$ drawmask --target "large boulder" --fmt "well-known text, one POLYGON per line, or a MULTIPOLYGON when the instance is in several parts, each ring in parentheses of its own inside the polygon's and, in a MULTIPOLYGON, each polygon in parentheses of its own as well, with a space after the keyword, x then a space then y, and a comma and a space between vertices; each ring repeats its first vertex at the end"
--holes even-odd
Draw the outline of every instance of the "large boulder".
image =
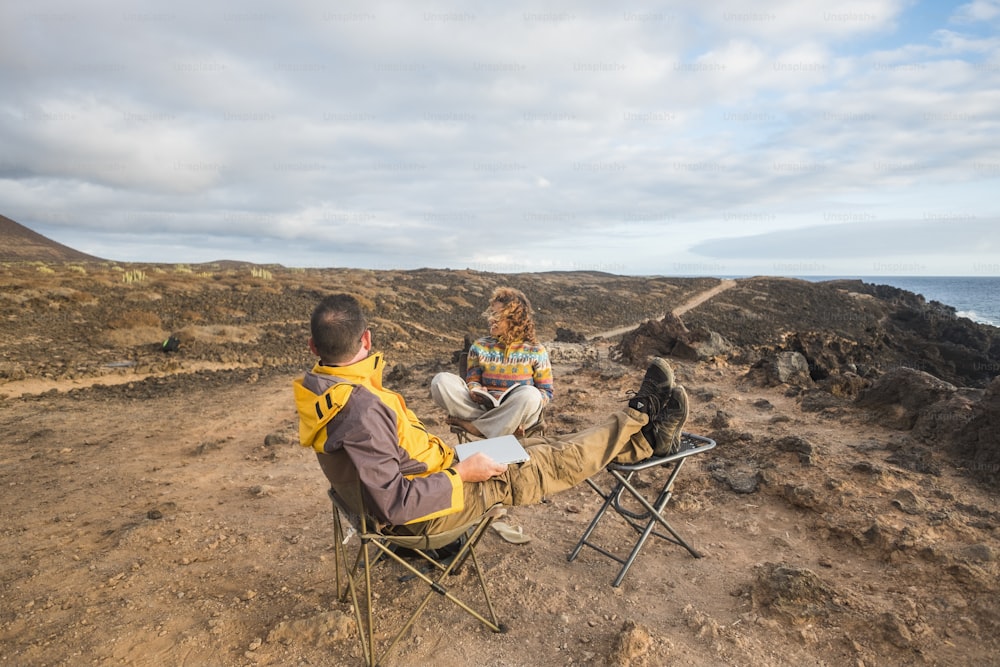
POLYGON ((959 465, 965 468, 974 476, 996 486, 1000 480, 1000 404, 1000 377, 996 377, 986 389, 981 400, 972 407, 972 417, 955 433, 953 448, 959 458, 959 465))
MULTIPOLYGON (((953 395, 945 399, 932 404, 920 413, 914 423, 912 433, 915 438, 939 449, 941 442, 949 442, 953 440, 958 432, 971 420, 976 402, 960 390, 953 395)), ((982 389, 976 391, 982 394, 982 389)))
POLYGON ((669 356, 694 361, 702 361, 729 354, 733 349, 732 345, 724 338, 716 332, 701 328, 689 329, 677 315, 668 312, 660 321, 649 320, 624 336, 615 351, 616 356, 626 363, 644 364, 649 356, 669 356))
POLYGON ((757 385, 767 387, 785 384, 804 387, 813 385, 809 370, 809 364, 805 356, 798 352, 790 351, 781 351, 762 359, 752 366, 746 376, 748 380, 757 385))
POLYGON ((696 361, 702 361, 718 357, 723 357, 730 353, 733 348, 731 344, 717 332, 702 329, 698 329, 689 332, 687 336, 678 338, 670 354, 678 358, 696 361))
POLYGON ((873 411, 882 423, 889 427, 904 430, 912 430, 922 416, 931 412, 931 408, 934 404, 951 399, 958 392, 955 386, 928 373, 907 367, 898 367, 884 374, 858 396, 856 405, 873 411))
POLYGON ((809 362, 809 372, 812 379, 818 382, 828 377, 846 372, 858 373, 859 367, 863 368, 871 366, 876 356, 870 345, 866 345, 831 331, 795 332, 788 336, 782 348, 801 353, 809 362))

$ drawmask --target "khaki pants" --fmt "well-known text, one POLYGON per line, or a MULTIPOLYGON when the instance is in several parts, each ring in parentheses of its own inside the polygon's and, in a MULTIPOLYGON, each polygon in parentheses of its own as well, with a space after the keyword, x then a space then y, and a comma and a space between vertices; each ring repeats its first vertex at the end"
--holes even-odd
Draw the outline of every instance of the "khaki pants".
POLYGON ((652 457, 652 447, 639 430, 647 423, 647 415, 628 408, 609 417, 605 423, 580 432, 558 436, 529 438, 522 441, 531 456, 527 463, 510 465, 503 475, 481 482, 464 484, 465 505, 463 511, 421 523, 395 527, 395 532, 417 534, 437 533, 471 523, 496 503, 513 506, 537 504, 545 497, 573 487, 602 470, 611 462, 632 463, 652 457))
POLYGON ((522 426, 526 429, 539 421, 544 405, 541 392, 532 385, 523 385, 515 388, 509 393, 500 406, 488 409, 472 400, 466 382, 457 375, 449 373, 439 373, 432 378, 430 389, 434 402, 451 416, 466 420, 472 421, 484 436, 491 437, 514 433, 516 429, 522 426))

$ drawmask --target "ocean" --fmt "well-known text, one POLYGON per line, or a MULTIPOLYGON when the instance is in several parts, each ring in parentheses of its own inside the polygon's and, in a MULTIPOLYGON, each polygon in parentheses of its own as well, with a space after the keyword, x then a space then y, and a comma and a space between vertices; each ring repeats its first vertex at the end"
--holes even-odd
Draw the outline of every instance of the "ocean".
POLYGON ((871 277, 851 276, 834 277, 802 276, 803 279, 816 282, 841 278, 850 279, 859 279, 867 283, 888 285, 923 295, 927 301, 937 301, 955 308, 958 316, 1000 328, 1000 277, 948 277, 884 276, 871 277))

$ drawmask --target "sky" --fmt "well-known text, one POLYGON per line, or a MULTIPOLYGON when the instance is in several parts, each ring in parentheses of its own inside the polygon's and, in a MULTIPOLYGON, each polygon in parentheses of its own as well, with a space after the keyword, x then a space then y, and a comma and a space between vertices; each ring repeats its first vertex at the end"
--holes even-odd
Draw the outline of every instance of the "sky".
POLYGON ((896 0, 652 2, 241 2, 237 3, 14 0, 0 4, 0 213, 76 250, 120 262, 194 263, 228 259, 293 267, 394 269, 437 268, 505 272, 592 270, 625 275, 1000 275, 1000 0, 949 3, 896 0))

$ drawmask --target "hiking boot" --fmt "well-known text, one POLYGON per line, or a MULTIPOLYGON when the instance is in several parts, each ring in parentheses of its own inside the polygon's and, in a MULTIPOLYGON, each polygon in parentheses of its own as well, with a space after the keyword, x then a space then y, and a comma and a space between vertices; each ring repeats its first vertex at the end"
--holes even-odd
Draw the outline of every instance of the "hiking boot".
POLYGON ((666 456, 676 453, 680 448, 681 444, 682 430, 689 413, 688 397, 683 386, 677 384, 672 389, 664 407, 653 421, 654 427, 654 456, 666 456))
POLYGON ((669 398, 674 382, 673 370, 667 362, 661 358, 654 357, 646 372, 638 390, 631 397, 628 406, 646 414, 651 422, 666 404, 669 398))
POLYGON ((655 420, 669 400, 674 381, 674 374, 672 369, 666 361, 658 357, 654 357, 646 372, 638 390, 632 396, 629 401, 628 406, 647 415, 648 421, 646 425, 642 427, 641 432, 649 444, 655 449, 657 445, 655 420))

